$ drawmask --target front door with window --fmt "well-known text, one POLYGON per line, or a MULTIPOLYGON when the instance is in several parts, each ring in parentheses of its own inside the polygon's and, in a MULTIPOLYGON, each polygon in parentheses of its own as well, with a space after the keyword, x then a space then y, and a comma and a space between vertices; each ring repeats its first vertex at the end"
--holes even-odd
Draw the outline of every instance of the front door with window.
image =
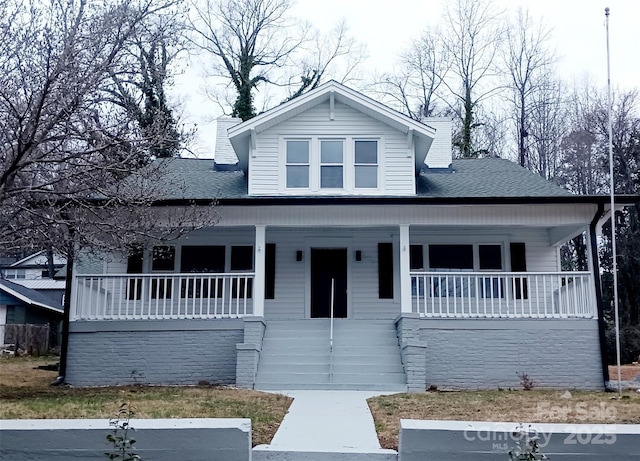
POLYGON ((311 309, 310 314, 311 318, 328 318, 331 314, 331 295, 332 279, 334 282, 334 318, 347 318, 347 249, 311 249, 311 309))

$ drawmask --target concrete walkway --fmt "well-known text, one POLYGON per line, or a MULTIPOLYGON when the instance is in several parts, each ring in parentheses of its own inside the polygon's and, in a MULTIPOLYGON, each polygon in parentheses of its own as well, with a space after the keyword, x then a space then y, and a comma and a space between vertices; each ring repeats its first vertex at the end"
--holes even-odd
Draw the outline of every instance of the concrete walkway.
POLYGON ((351 461, 370 460, 389 461, 397 459, 397 453, 393 450, 381 449, 376 433, 373 419, 366 402, 367 398, 386 393, 371 391, 335 391, 302 390, 278 392, 294 398, 293 403, 273 439, 271 444, 258 446, 253 451, 253 460, 312 461, 346 460, 351 461))

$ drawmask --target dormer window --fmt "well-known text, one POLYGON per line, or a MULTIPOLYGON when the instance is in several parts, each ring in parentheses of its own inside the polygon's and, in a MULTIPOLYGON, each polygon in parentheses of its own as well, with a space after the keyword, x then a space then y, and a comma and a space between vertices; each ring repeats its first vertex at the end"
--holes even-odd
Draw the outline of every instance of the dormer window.
POLYGON ((310 144, 309 140, 288 140, 286 143, 286 188, 309 188, 310 144))
POLYGON ((378 142, 375 140, 354 140, 355 150, 355 162, 354 166, 355 176, 355 188, 376 188, 378 184, 377 180, 378 176, 378 142))
POLYGON ((344 140, 320 140, 320 189, 342 189, 344 186, 344 180, 343 176, 344 168, 344 140))
POLYGON ((356 192, 363 193, 379 192, 380 178, 382 168, 381 161, 383 156, 380 149, 383 144, 382 138, 371 138, 350 136, 338 137, 311 136, 303 138, 281 137, 282 165, 284 169, 283 179, 280 184, 281 190, 296 193, 302 189, 323 194, 343 194, 356 192))

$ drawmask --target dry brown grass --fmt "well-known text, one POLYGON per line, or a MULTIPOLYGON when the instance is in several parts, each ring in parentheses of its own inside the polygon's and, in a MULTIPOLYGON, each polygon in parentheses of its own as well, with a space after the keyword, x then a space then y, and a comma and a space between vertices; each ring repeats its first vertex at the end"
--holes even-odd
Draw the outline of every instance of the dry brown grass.
POLYGON ((535 390, 530 391, 429 392, 422 394, 399 394, 372 398, 368 401, 373 415, 381 445, 385 448, 397 449, 400 419, 455 420, 533 423, 537 422, 560 423, 599 423, 640 424, 640 394, 630 391, 625 392, 623 400, 612 399, 615 394, 595 392, 572 392, 572 399, 561 399, 562 392, 535 390))
POLYGON ((149 387, 139 386, 88 388, 49 387, 58 372, 33 369, 40 365, 55 363, 57 358, 0 358, 0 419, 110 418, 116 414, 121 403, 128 402, 135 408, 136 418, 251 418, 253 445, 268 444, 277 430, 289 407, 292 399, 285 396, 238 389, 200 386, 196 387, 149 387))

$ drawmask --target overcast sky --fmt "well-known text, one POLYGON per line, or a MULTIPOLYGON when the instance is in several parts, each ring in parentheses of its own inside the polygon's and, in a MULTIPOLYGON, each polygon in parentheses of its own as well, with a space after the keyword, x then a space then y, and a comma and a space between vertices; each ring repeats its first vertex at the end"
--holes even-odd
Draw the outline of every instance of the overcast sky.
MULTIPOLYGON (((540 17, 552 30, 553 44, 560 58, 559 70, 564 79, 580 78, 587 73, 595 83, 606 85, 606 56, 605 7, 610 7, 610 36, 612 85, 627 88, 640 86, 640 0, 493 0, 497 8, 512 11, 520 6, 529 10, 534 18, 540 17)), ((392 70, 396 56, 404 49, 412 38, 417 37, 426 26, 440 24, 446 0, 297 0, 293 10, 293 15, 307 20, 322 31, 329 31, 341 18, 345 18, 350 31, 358 40, 366 45, 369 57, 360 70, 365 73, 392 70)), ((190 73, 188 85, 181 84, 179 92, 185 104, 184 110, 187 122, 197 122, 200 141, 199 157, 214 146, 206 147, 213 138, 213 127, 209 121, 222 114, 220 108, 208 101, 197 87, 203 84, 190 73)))

